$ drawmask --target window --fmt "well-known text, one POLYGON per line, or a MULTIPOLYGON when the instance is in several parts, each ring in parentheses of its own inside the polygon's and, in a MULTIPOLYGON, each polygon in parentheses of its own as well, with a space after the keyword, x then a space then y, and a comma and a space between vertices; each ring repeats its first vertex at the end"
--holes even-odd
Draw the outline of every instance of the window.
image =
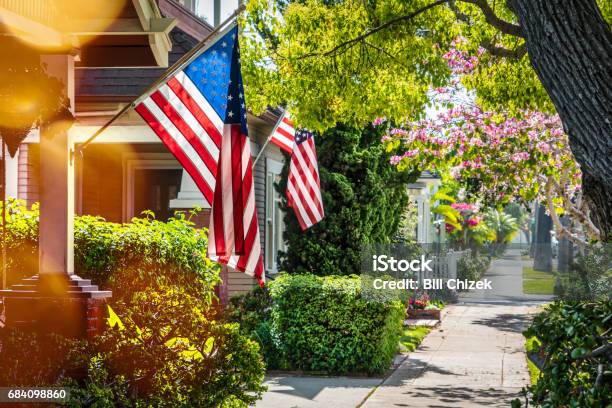
POLYGON ((265 268, 267 273, 273 274, 278 272, 278 252, 287 250, 283 238, 284 227, 283 213, 281 209, 281 196, 276 189, 274 185, 280 181, 280 175, 282 168, 282 163, 271 159, 267 159, 266 164, 266 215, 265 238, 265 268))

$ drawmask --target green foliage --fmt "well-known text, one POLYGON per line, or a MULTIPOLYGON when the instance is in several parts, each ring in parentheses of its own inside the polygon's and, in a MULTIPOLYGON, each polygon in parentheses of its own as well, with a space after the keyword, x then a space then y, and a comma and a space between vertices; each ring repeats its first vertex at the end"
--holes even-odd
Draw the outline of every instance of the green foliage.
POLYGON ((227 319, 232 322, 239 323, 241 332, 259 343, 267 369, 279 369, 287 366, 279 349, 278 344, 278 337, 272 332, 271 321, 272 300, 267 285, 263 288, 258 286, 249 292, 240 296, 235 296, 230 299, 230 304, 226 311, 227 319))
MULTIPOLYGON (((90 343, 74 342, 44 334, 16 332, 0 328, 0 379, 4 385, 45 385, 62 384, 72 387, 70 406, 127 407, 249 407, 261 396, 264 367, 257 343, 241 334, 237 324, 224 322, 218 314, 214 289, 220 281, 218 265, 207 259, 205 255, 207 244, 206 230, 196 230, 188 219, 181 215, 165 223, 150 218, 134 220, 126 224, 109 223, 98 217, 77 217, 75 221, 75 266, 79 275, 92 278, 94 282, 113 291, 110 305, 123 322, 90 343)), ((38 212, 36 207, 28 209, 20 202, 11 202, 7 227, 11 280, 35 273, 25 255, 36 258, 38 227, 38 212)))
POLYGON ((562 273, 560 276, 561 287, 556 288, 556 295, 565 300, 601 300, 608 301, 612 300, 612 244, 604 244, 600 246, 594 246, 587 248, 577 256, 576 260, 570 266, 568 272, 562 273))
POLYGON ((562 406, 587 408, 604 407, 611 403, 612 387, 611 375, 612 369, 609 358, 605 352, 597 356, 592 355, 593 351, 599 347, 607 344, 612 326, 612 305, 609 301, 595 302, 562 302, 558 301, 548 306, 542 313, 536 316, 532 325, 524 334, 526 338, 536 337, 541 344, 541 351, 546 358, 538 382, 529 388, 532 395, 532 402, 538 406, 549 408, 562 406), (598 381, 598 367, 602 365, 601 376, 598 381))
POLYGON ((341 374, 360 372, 371 373, 381 373, 389 367, 398 348, 398 343, 405 314, 404 305, 398 300, 385 301, 366 297, 362 291, 362 282, 357 276, 345 277, 330 276, 326 277, 319 277, 311 275, 293 275, 285 274, 270 283, 270 292, 273 302, 271 320, 272 330, 279 335, 279 348, 283 353, 289 368, 293 369, 341 374))
MULTIPOLYGON (((182 213, 166 222, 158 221, 152 218, 134 218, 131 223, 120 224, 107 222, 102 217, 83 216, 75 217, 75 269, 80 277, 89 278, 103 288, 113 288, 113 299, 121 299, 140 289, 162 285, 171 282, 207 296, 212 296, 212 287, 219 283, 219 266, 206 258, 207 229, 195 229, 193 224, 182 213)), ((10 200, 8 207, 7 227, 8 279, 10 284, 23 277, 35 274, 38 270, 38 204, 28 209, 23 201, 10 200)))
POLYGON ((107 331, 93 345, 94 353, 89 361, 88 376, 79 382, 80 392, 74 395, 73 406, 78 406, 112 386, 118 390, 106 394, 103 399, 116 405, 128 395, 132 406, 176 407, 248 406, 258 400, 265 388, 261 386, 264 370, 257 343, 239 334, 238 324, 224 323, 216 320, 210 304, 178 287, 169 287, 162 292, 137 292, 133 294, 129 304, 116 304, 117 312, 122 318, 124 328, 116 327, 107 331))
POLYGON ((483 256, 464 256, 459 259, 457 266, 457 279, 480 280, 488 269, 490 265, 490 258, 483 256))
MULTIPOLYGON (((5 241, 7 256, 7 285, 15 284, 21 278, 35 274, 38 270, 38 217, 39 215, 38 204, 33 205, 31 208, 26 207, 24 201, 9 198, 7 201, 7 214, 6 237, 5 241)), ((3 204, 0 202, 0 212, 3 204)))
POLYGON ((426 326, 417 326, 415 327, 407 327, 402 330, 402 334, 400 339, 400 343, 403 351, 407 352, 411 352, 415 350, 431 330, 431 328, 426 326))
MULTIPOLYGON (((406 184, 417 175, 397 173, 388 163, 389 157, 380 143, 381 130, 370 127, 361 130, 341 125, 326 132, 316 141, 323 202, 325 211, 324 220, 303 232, 292 209, 286 208, 285 222, 286 230, 284 237, 288 245, 288 250, 280 256, 282 269, 292 273, 313 273, 317 275, 346 275, 356 273, 360 270, 361 249, 364 244, 377 243, 389 243, 396 236, 402 215, 408 203, 406 184)), ((278 187, 279 191, 285 192, 289 161, 286 161, 282 181, 278 187)))
POLYGON ((496 210, 489 210, 485 217, 485 222, 490 229, 494 231, 496 235, 495 240, 496 243, 510 243, 518 232, 518 227, 517 220, 510 215, 502 211, 496 210))
POLYGON ((486 212, 484 221, 489 230, 493 232, 493 239, 489 246, 490 251, 492 256, 500 256, 505 250, 507 246, 519 232, 519 226, 516 219, 509 214, 497 209, 491 209, 486 212))
MULTIPOLYGON (((538 354, 541 346, 541 343, 535 337, 531 337, 526 339, 525 344, 525 350, 527 355, 534 354, 538 354)), ((535 385, 539 379, 540 373, 540 369, 530 360, 532 359, 527 358, 527 362, 528 368, 530 375, 530 381, 531 385, 535 385)))
POLYGON ((80 355, 85 347, 84 343, 63 338, 54 334, 42 333, 27 333, 15 328, 0 327, 0 386, 49 386, 55 384, 63 378, 77 373, 84 362, 80 355))
MULTIPOLYGON (((461 18, 453 12, 448 2, 433 7, 411 18, 400 20, 362 40, 350 41, 390 21, 410 14, 435 2, 426 0, 402 1, 392 0, 362 1, 306 0, 279 0, 272 2, 277 7, 271 13, 269 0, 248 0, 245 24, 248 33, 258 32, 261 36, 245 35, 243 41, 243 67, 248 107, 262 113, 268 106, 286 105, 295 116, 299 124, 318 130, 330 128, 340 121, 354 125, 360 125, 381 116, 400 122, 418 117, 429 102, 428 93, 430 89, 448 84, 453 78, 442 56, 453 46, 452 41, 458 37, 465 38, 460 47, 472 55, 482 54, 480 46, 486 42, 512 50, 524 44, 522 39, 503 34, 487 22, 483 12, 470 1, 454 1, 461 18)), ((485 51, 476 70, 460 79, 466 88, 475 91, 479 105, 486 109, 505 110, 515 113, 524 109, 552 112, 554 108, 530 63, 528 54, 518 59, 497 57, 485 51)), ((495 15, 517 25, 517 18, 503 1, 487 0, 495 15)), ((600 9, 608 22, 612 21, 612 9, 606 1, 599 0, 600 9)))
POLYGON ((249 107, 259 113, 269 106, 287 105, 299 124, 318 130, 324 130, 342 122, 357 126, 383 115, 400 121, 421 113, 428 101, 427 92, 431 83, 438 85, 447 78, 449 73, 437 43, 448 44, 455 34, 452 23, 453 15, 446 7, 436 7, 429 12, 391 27, 369 38, 367 42, 324 55, 341 42, 360 35, 369 29, 402 14, 407 14, 430 3, 425 0, 408 2, 388 1, 367 2, 307 0, 281 3, 282 20, 269 12, 269 2, 265 0, 250 0, 248 4, 245 24, 265 34, 263 39, 246 35, 243 44, 243 70, 249 107))

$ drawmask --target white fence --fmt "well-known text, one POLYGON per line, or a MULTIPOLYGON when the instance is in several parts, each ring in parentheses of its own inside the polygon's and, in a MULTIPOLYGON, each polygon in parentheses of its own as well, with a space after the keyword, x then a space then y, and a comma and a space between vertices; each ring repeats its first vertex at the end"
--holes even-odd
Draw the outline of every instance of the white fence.
POLYGON ((462 251, 457 251, 449 250, 445 253, 440 255, 430 255, 433 260, 433 266, 432 271, 427 271, 419 272, 418 275, 419 282, 421 285, 424 279, 441 279, 445 281, 451 279, 456 279, 458 270, 458 261, 462 258, 472 255, 470 249, 462 251))

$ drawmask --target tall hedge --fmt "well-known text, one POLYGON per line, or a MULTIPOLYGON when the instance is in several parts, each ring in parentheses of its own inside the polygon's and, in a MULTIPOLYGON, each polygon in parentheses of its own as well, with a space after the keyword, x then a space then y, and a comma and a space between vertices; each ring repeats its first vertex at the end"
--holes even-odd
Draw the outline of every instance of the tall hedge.
MULTIPOLYGON (((321 135, 315 135, 325 217, 323 221, 306 231, 302 231, 292 209, 285 207, 285 220, 286 230, 284 237, 288 245, 287 252, 280 253, 281 269, 291 273, 312 273, 318 275, 345 275, 358 273, 360 266, 360 250, 363 244, 391 242, 399 227, 401 216, 408 203, 406 183, 416 179, 417 175, 398 172, 389 164, 389 157, 380 142, 384 130, 370 126, 360 129, 339 124, 321 135)), ((276 187, 284 198, 290 160, 286 160, 281 183, 276 187)))

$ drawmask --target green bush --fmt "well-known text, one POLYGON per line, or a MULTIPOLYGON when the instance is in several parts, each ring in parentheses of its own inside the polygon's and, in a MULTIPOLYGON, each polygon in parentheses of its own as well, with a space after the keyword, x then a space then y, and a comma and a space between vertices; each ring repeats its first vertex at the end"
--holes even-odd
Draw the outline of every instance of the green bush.
MULTIPOLYGON (((122 323, 93 341, 76 342, 41 333, 25 333, 0 327, 0 385, 42 385, 65 384, 71 386, 71 406, 124 407, 248 407, 261 396, 264 366, 257 343, 242 335, 237 324, 224 322, 219 314, 214 289, 219 281, 220 267, 205 257, 207 243, 206 230, 196 230, 188 219, 180 215, 164 224, 149 217, 126 224, 109 223, 98 217, 77 217, 75 221, 75 268, 77 273, 112 291, 111 305, 122 323)), ((8 240, 11 280, 36 273, 17 255, 28 253, 35 257, 37 249, 38 212, 36 207, 28 209, 20 202, 11 202, 7 227, 12 239, 8 240)))
MULTIPOLYGON (((301 230, 293 210, 285 207, 285 220, 286 230, 284 237, 288 246, 287 252, 280 254, 281 269, 290 273, 312 273, 316 275, 347 275, 359 273, 363 245, 374 243, 390 243, 397 235, 401 220, 408 203, 406 184, 419 175, 398 172, 389 163, 389 155, 380 141, 385 132, 383 127, 374 128, 370 126, 361 129, 339 124, 317 137, 316 144, 325 217, 321 222, 305 231, 301 230)), ((285 198, 287 175, 290 161, 286 160, 281 182, 277 187, 285 198)))
POLYGON ((459 259, 457 266, 457 279, 480 280, 488 269, 490 265, 490 258, 483 256, 466 256, 459 259))
POLYGON ((546 307, 544 311, 536 316, 530 328, 524 334, 527 339, 536 338, 540 345, 539 351, 545 358, 537 383, 529 388, 534 405, 549 408, 565 406, 585 408, 606 407, 612 403, 612 365, 609 358, 610 351, 599 353, 594 351, 601 347, 609 346, 610 333, 612 328, 612 305, 609 301, 595 302, 564 302, 558 301, 546 307))
POLYGON ((389 367, 398 349, 398 343, 405 314, 404 305, 398 300, 379 300, 363 296, 361 280, 357 276, 343 277, 332 276, 326 277, 319 277, 312 275, 294 275, 284 274, 269 284, 272 301, 271 318, 270 324, 272 331, 278 335, 278 348, 290 369, 341 374, 360 372, 369 374, 382 372, 389 367))
POLYGON ((263 288, 258 286, 249 292, 240 296, 235 296, 230 299, 230 304, 226 311, 227 319, 232 322, 239 323, 241 332, 259 343, 267 369, 279 369, 287 367, 287 363, 283 360, 283 356, 279 349, 278 336, 273 333, 271 325, 271 320, 272 300, 267 286, 263 288))
MULTIPOLYGON (((206 258, 207 229, 195 229, 193 223, 182 213, 166 222, 157 221, 150 215, 146 218, 135 218, 129 223, 122 224, 107 222, 102 217, 84 216, 75 217, 74 251, 75 255, 75 271, 79 276, 90 279, 103 288, 113 288, 113 299, 122 299, 133 292, 168 282, 192 289, 207 297, 213 294, 210 289, 219 283, 220 266, 206 258)), ((29 209, 20 200, 11 200, 8 205, 7 232, 8 275, 9 284, 38 272, 38 204, 29 209)))
POLYGON ((608 243, 598 246, 594 245, 586 248, 583 252, 578 254, 575 260, 570 266, 568 271, 559 273, 559 279, 555 288, 555 294, 560 298, 564 300, 576 301, 585 300, 594 301, 601 300, 612 301, 612 244, 608 243))
POLYGON ((74 406, 80 406, 85 401, 111 385, 119 385, 119 391, 106 397, 116 405, 127 395, 133 404, 143 406, 176 407, 248 406, 258 400, 265 389, 262 385, 264 368, 257 343, 241 335, 237 324, 220 322, 209 315, 213 312, 200 299, 175 286, 162 292, 135 292, 129 304, 117 304, 117 311, 123 323, 123 329, 117 326, 100 337, 94 346, 95 354, 90 360, 88 375, 79 385, 80 395, 75 395, 74 406), (113 373, 111 378, 105 373, 113 373))

